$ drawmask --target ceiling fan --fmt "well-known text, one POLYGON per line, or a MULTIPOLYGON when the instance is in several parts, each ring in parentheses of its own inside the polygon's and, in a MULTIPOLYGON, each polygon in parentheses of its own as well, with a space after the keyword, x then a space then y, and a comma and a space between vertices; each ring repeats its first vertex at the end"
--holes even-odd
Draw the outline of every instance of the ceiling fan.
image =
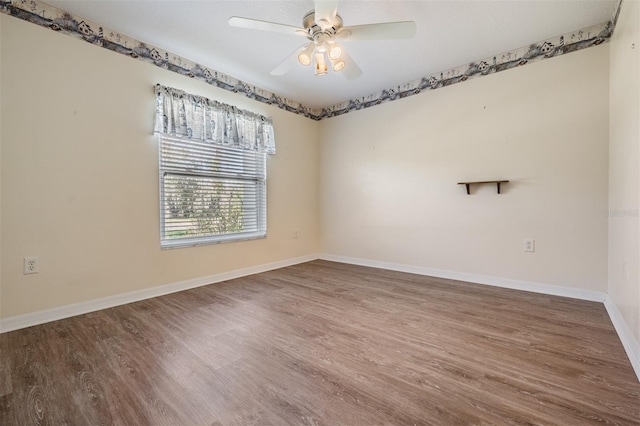
POLYGON ((302 22, 303 28, 277 23, 233 16, 228 21, 231 26, 243 28, 283 33, 307 38, 309 42, 297 49, 276 67, 270 74, 275 75, 284 75, 296 60, 305 67, 314 64, 315 76, 326 75, 328 71, 328 63, 332 64, 331 69, 336 72, 342 71, 349 81, 358 77, 363 73, 338 41, 361 40, 406 39, 412 38, 416 31, 416 25, 414 21, 391 22, 351 26, 343 27, 343 20, 337 12, 337 0, 316 0, 314 10, 308 12, 304 17, 302 22))

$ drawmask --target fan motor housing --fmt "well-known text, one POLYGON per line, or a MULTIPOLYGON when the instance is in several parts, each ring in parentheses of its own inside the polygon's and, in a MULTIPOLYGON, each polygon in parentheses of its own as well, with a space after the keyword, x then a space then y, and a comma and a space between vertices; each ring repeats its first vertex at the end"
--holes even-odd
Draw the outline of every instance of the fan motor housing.
POLYGON ((336 13, 334 21, 330 23, 329 22, 330 26, 323 28, 320 24, 316 22, 315 17, 315 12, 316 11, 312 10, 305 15, 303 19, 303 26, 308 33, 309 38, 312 40, 316 39, 319 35, 323 33, 327 35, 331 38, 337 34, 341 30, 343 26, 343 21, 341 16, 336 13))

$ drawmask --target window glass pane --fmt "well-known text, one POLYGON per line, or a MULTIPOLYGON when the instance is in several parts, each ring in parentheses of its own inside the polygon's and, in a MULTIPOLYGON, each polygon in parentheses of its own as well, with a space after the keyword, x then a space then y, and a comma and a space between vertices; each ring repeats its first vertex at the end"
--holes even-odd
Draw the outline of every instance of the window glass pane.
POLYGON ((161 233, 162 246, 166 247, 201 244, 262 237, 266 236, 266 184, 265 180, 266 164, 265 154, 245 151, 212 144, 165 137, 160 137, 160 161, 161 233))

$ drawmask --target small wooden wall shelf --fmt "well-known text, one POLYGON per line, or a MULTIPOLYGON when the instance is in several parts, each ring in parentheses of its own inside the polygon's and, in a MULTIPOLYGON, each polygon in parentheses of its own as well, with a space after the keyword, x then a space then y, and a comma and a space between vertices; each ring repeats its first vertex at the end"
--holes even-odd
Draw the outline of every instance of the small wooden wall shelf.
POLYGON ((459 182, 458 185, 465 185, 467 194, 470 194, 470 185, 475 184, 491 184, 495 183, 497 186, 497 193, 500 194, 501 192, 501 184, 503 183, 507 183, 510 181, 508 180, 491 180, 489 181, 483 181, 463 182, 459 182))

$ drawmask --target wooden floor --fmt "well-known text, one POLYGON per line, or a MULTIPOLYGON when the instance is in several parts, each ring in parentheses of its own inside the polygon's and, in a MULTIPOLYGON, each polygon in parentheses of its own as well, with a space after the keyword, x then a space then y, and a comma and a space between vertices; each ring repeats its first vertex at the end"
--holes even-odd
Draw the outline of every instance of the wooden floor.
POLYGON ((460 425, 471 424, 640 425, 640 386, 602 304, 503 289, 322 261, 311 262, 0 335, 0 425, 62 424, 81 425, 228 425, 237 424, 276 425, 346 425, 403 424, 460 425))

